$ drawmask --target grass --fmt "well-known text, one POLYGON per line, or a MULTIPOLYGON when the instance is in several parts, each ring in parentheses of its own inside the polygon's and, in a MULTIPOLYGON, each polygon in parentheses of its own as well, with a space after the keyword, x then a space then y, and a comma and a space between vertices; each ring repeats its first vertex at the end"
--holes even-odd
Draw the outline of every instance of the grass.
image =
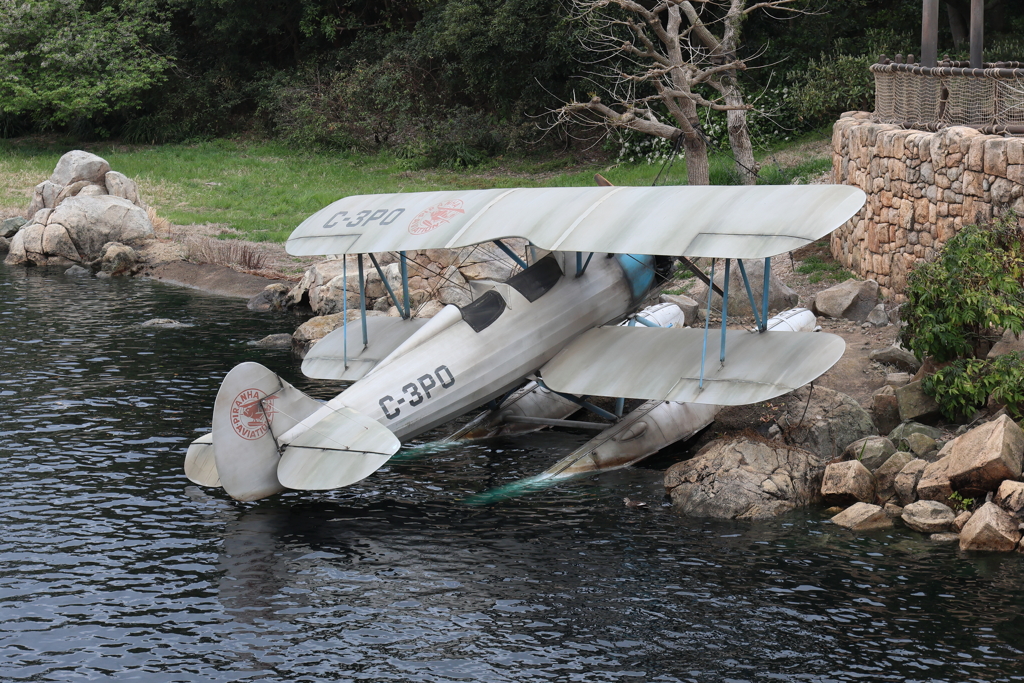
MULTIPOLYGON (((129 146, 113 143, 83 144, 52 138, 27 138, 0 141, 0 208, 11 212, 24 210, 30 200, 31 188, 49 176, 60 156, 71 149, 84 148, 107 159, 113 168, 138 181, 144 199, 158 214, 179 225, 212 224, 224 226, 225 236, 235 235, 249 240, 281 242, 309 215, 346 195, 450 189, 483 189, 496 187, 593 186, 595 173, 600 173, 616 185, 650 185, 662 167, 657 164, 634 164, 580 163, 568 155, 552 158, 499 158, 470 169, 453 170, 437 169, 413 170, 409 161, 384 154, 374 156, 300 151, 272 142, 219 140, 187 145, 129 146)), ((830 160, 803 161, 797 168, 762 172, 769 184, 787 183, 829 167, 830 160)), ((729 155, 716 155, 711 158, 712 184, 734 184, 736 180, 729 155)), ((680 159, 662 174, 659 184, 685 184, 686 164, 680 159)))
POLYGON ((855 277, 851 272, 845 269, 837 262, 829 258, 825 258, 815 255, 811 255, 806 257, 796 269, 796 272, 808 275, 808 282, 813 285, 827 279, 838 283, 855 277))

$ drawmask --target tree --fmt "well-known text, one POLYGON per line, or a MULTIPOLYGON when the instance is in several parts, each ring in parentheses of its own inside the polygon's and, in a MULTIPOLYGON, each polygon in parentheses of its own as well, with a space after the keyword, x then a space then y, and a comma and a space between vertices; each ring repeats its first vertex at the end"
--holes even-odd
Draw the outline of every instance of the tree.
POLYGON ((154 3, 147 0, 129 0, 119 3, 88 4, 83 0, 0 0, 0 115, 26 115, 45 124, 65 124, 77 118, 87 118, 137 106, 142 93, 161 82, 171 63, 169 58, 154 51, 149 42, 166 28, 154 3))
POLYGON ((595 92, 587 100, 567 103, 556 111, 559 120, 573 119, 617 129, 628 129, 680 142, 686 154, 689 184, 709 184, 708 144, 700 129, 698 107, 727 112, 729 138, 739 175, 747 185, 756 182, 756 166, 746 124, 746 112, 753 107, 745 102, 737 81, 737 72, 747 69, 746 62, 738 57, 741 23, 753 12, 767 9, 801 14, 797 0, 765 0, 747 5, 747 0, 658 0, 654 5, 633 0, 573 0, 577 19, 587 24, 588 48, 605 70, 596 76, 609 96, 609 103, 595 92))

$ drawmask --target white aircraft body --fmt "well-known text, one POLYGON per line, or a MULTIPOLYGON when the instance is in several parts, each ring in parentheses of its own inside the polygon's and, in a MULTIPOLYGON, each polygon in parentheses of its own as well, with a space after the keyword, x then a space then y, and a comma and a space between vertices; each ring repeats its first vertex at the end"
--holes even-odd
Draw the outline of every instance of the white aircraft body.
POLYGON ((186 475, 198 484, 223 487, 234 499, 255 500, 287 489, 320 490, 347 486, 375 472, 409 439, 502 396, 498 408, 479 417, 457 435, 505 433, 561 425, 582 404, 611 421, 573 424, 601 431, 595 439, 543 474, 555 477, 626 465, 708 425, 719 406, 764 401, 812 381, 839 360, 846 345, 833 334, 772 330, 783 318, 768 319, 766 302, 759 314, 740 258, 766 258, 762 299, 766 298, 770 257, 821 238, 849 219, 865 202, 861 190, 843 186, 763 186, 755 187, 614 187, 488 190, 357 196, 342 199, 310 217, 290 237, 286 249, 294 255, 359 254, 359 289, 364 293, 363 255, 389 251, 402 253, 404 297, 388 294, 404 310, 402 319, 365 316, 347 323, 314 346, 302 367, 312 377, 354 381, 326 404, 311 399, 257 363, 242 363, 226 375, 215 402, 212 432, 190 445, 185 464, 186 475), (549 252, 504 283, 491 283, 466 307, 447 306, 427 322, 410 316, 404 255, 407 250, 462 247, 492 241, 510 253, 500 239, 518 236, 549 252), (727 330, 728 283, 723 294, 721 331, 682 328, 674 312, 662 306, 635 314, 655 283, 654 258, 641 253, 724 259, 727 277, 734 258, 741 271, 757 322, 757 331, 727 330), (619 397, 616 414, 608 414, 578 397, 587 395, 619 397), (640 407, 623 417, 623 398, 646 399, 640 407), (720 357, 708 358, 709 341, 720 357))

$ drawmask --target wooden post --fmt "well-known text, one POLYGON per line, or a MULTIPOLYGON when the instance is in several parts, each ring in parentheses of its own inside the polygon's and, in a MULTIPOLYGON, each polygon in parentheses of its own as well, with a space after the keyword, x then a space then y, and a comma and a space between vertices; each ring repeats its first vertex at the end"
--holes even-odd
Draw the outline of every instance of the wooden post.
POLYGON ((970 31, 970 68, 983 68, 983 42, 984 0, 971 0, 970 31))
POLYGON ((937 63, 938 14, 939 10, 939 0, 923 0, 921 46, 921 67, 935 67, 937 63))

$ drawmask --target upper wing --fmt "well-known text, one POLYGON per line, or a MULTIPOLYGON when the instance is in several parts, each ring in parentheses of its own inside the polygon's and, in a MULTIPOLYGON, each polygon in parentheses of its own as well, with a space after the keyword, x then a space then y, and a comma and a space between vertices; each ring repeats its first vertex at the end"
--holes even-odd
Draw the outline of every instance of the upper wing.
POLYGON ((540 370, 544 381, 553 390, 566 393, 726 405, 740 405, 764 401, 789 392, 814 380, 835 364, 843 355, 845 344, 842 338, 832 334, 807 332, 774 332, 754 333, 743 330, 726 330, 726 363, 719 362, 719 330, 710 330, 701 387, 701 365, 704 330, 685 328, 602 327, 586 332, 565 348, 540 370))
POLYGON ((343 198, 306 219, 290 236, 286 246, 288 253, 299 256, 360 253, 462 247, 507 237, 521 237, 546 250, 675 255, 729 258, 763 258, 795 249, 832 232, 857 212, 865 202, 865 193, 857 188, 839 185, 787 185, 783 186, 702 186, 527 188, 363 195, 343 198))

